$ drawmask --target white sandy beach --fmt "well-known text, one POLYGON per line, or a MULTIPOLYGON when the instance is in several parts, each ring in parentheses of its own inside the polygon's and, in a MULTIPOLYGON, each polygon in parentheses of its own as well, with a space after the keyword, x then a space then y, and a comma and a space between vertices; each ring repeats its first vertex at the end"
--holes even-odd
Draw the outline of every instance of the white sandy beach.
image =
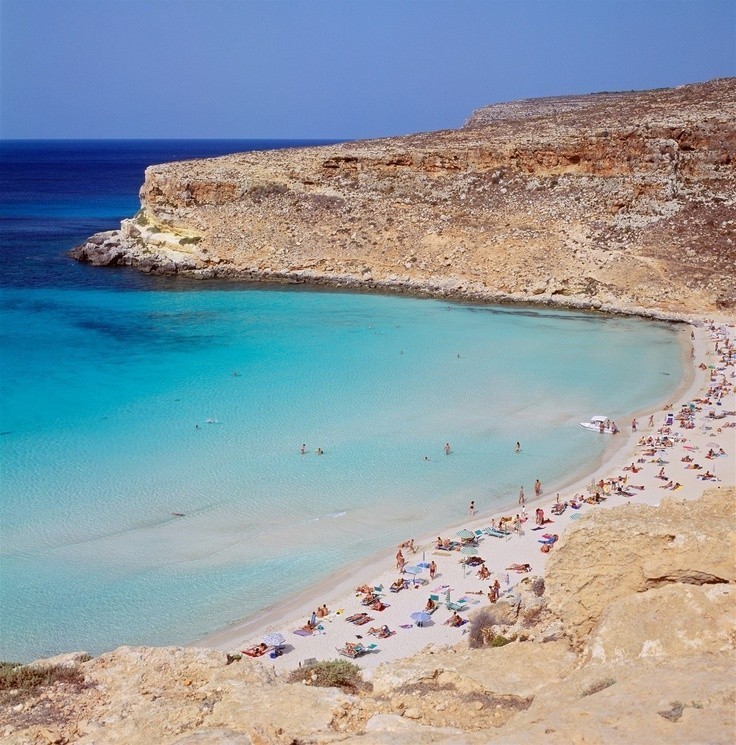
MULTIPOLYGON (((370 652, 354 660, 364 670, 416 653, 428 645, 447 646, 461 641, 470 624, 454 628, 444 623, 453 613, 445 606, 448 590, 451 601, 461 605, 460 617, 466 619, 488 603, 489 585, 498 580, 503 597, 524 576, 544 575, 547 554, 541 551, 543 534, 560 535, 586 512, 633 502, 657 505, 665 497, 696 499, 710 486, 736 484, 736 331, 733 326, 701 324, 694 326, 692 374, 668 409, 637 413, 638 431, 631 430, 631 420, 618 423, 621 428, 605 462, 576 482, 559 491, 560 502, 590 495, 589 484, 626 477, 627 497, 612 490, 601 504, 582 503, 579 509, 568 508, 558 517, 551 513, 557 494, 544 488, 540 499, 534 499, 533 484, 525 485, 527 518, 519 531, 504 537, 481 536, 475 548, 492 575, 484 581, 477 576, 478 567, 464 567, 460 551, 439 551, 435 549, 436 535, 415 539, 416 554, 403 548, 408 567, 435 561, 438 574, 432 581, 426 568, 418 574, 404 573, 409 587, 393 594, 389 586, 401 575, 396 568, 396 548, 348 570, 248 622, 227 629, 197 642, 197 646, 212 647, 234 654, 260 643, 266 634, 278 631, 285 639, 284 654, 275 658, 266 655, 256 658, 280 672, 290 670, 311 659, 335 659, 346 642, 377 646, 370 652), (354 591, 360 585, 374 586, 386 610, 375 611, 361 604, 362 595, 354 591), (439 607, 426 625, 416 626, 410 614, 423 610, 430 594, 438 597, 439 607), (293 633, 305 626, 313 611, 325 603, 330 611, 313 633, 304 636, 293 633), (346 618, 366 611, 372 620, 360 626, 349 623, 346 618), (368 634, 369 629, 386 625, 394 633, 386 639, 368 634), (542 508, 548 521, 535 531, 535 509, 542 508), (508 569, 512 564, 530 564, 529 574, 508 569), (640 444, 641 438, 661 438, 651 449, 640 444), (690 418, 679 422, 677 415, 692 403, 690 418), (708 470, 718 481, 701 479, 708 470), (665 425, 669 413, 675 416, 672 426, 665 425), (730 352, 725 350, 724 333, 730 341, 730 352), (708 457, 710 450, 726 454, 708 457), (663 467, 666 479, 657 477, 663 467), (671 480, 677 488, 665 488, 671 480), (710 389, 720 385, 720 393, 710 389)), ((439 535, 459 541, 456 534, 462 527, 474 532, 487 527, 504 516, 513 518, 523 510, 520 504, 497 513, 469 516, 465 522, 445 529, 439 535)), ((245 655, 240 664, 253 664, 245 655)), ((590 437, 611 437, 591 432, 590 437)))

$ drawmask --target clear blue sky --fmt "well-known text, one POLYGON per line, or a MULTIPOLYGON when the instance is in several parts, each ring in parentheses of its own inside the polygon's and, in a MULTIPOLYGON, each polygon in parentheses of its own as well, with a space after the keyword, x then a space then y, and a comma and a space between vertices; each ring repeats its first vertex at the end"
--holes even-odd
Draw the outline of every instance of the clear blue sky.
POLYGON ((0 138, 362 138, 459 127, 474 109, 488 103, 548 95, 664 87, 736 75, 736 0, 293 0, 0 0, 0 138))

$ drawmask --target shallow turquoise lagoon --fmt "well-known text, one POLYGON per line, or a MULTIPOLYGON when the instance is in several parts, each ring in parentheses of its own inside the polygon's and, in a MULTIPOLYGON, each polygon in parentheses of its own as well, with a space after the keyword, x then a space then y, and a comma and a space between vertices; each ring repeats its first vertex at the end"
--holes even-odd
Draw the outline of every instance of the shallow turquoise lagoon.
POLYGON ((185 643, 248 616, 357 559, 461 520, 472 498, 482 513, 514 499, 520 484, 562 481, 597 460, 608 440, 584 431, 577 423, 600 412, 626 423, 628 413, 665 400, 682 380, 678 330, 665 324, 592 315, 463 305, 401 297, 172 283, 156 290, 6 289, 2 297, 2 555, 0 559, 0 658, 24 660, 65 650, 85 649, 93 653, 122 644, 185 643))

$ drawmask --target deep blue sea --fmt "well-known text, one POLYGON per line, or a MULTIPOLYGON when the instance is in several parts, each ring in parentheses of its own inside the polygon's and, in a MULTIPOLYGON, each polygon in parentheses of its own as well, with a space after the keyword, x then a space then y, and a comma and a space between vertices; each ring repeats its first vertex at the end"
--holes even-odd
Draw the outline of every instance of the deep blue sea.
POLYGON ((677 330, 666 324, 582 314, 456 304, 431 300, 153 277, 132 270, 91 268, 72 261, 65 253, 94 232, 113 228, 136 211, 144 168, 151 163, 297 144, 272 141, 96 142, 0 143, 1 304, 0 309, 0 658, 24 661, 66 650, 97 652, 123 644, 176 644, 189 642, 253 614, 347 564, 462 519, 472 498, 482 513, 513 499, 521 484, 561 482, 597 459, 607 441, 580 428, 577 423, 601 412, 618 419, 668 398, 683 375, 677 330))

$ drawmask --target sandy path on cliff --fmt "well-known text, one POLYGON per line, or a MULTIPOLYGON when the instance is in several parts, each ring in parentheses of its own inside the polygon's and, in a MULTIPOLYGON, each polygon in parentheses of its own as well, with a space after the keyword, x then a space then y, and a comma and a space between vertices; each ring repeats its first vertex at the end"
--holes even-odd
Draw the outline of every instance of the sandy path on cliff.
MULTIPOLYGON (((404 549, 408 567, 434 560, 439 570, 432 581, 426 568, 416 576, 417 582, 414 586, 411 574, 404 574, 411 586, 395 594, 388 589, 400 574, 395 567, 395 549, 334 584, 321 583, 308 597, 301 597, 250 622, 235 626, 201 640, 196 644, 236 653, 261 641, 268 632, 280 632, 286 639, 285 654, 274 659, 266 656, 258 659, 280 672, 294 669, 308 659, 336 659, 339 655, 337 649, 348 642, 378 645, 376 650, 353 661, 367 672, 380 664, 413 655, 429 645, 442 646, 457 644, 468 632, 470 623, 454 629, 444 623, 452 614, 443 604, 449 589, 452 602, 464 599, 463 619, 488 603, 489 584, 498 580, 502 595, 514 592, 514 586, 524 576, 544 575, 547 554, 540 551, 542 534, 561 534, 574 522, 591 510, 608 508, 630 502, 656 505, 665 497, 695 499, 716 482, 698 478, 707 470, 715 474, 723 486, 736 484, 736 429, 722 425, 736 423, 736 414, 713 420, 709 413, 736 412, 736 357, 727 365, 723 360, 723 334, 728 336, 732 349, 736 344, 735 327, 705 326, 693 328, 692 382, 670 409, 652 412, 653 426, 649 426, 649 412, 640 416, 636 433, 627 425, 619 436, 627 439, 610 460, 558 495, 563 503, 577 496, 588 496, 588 483, 625 477, 631 498, 613 493, 600 505, 583 504, 578 511, 568 507, 560 517, 551 513, 557 495, 549 493, 526 505, 527 518, 520 532, 503 538, 484 536, 478 542, 477 551, 492 575, 484 581, 477 576, 477 567, 465 567, 460 551, 436 551, 434 535, 415 541, 416 554, 404 549), (727 389, 719 404, 696 403, 692 428, 682 428, 676 419, 668 431, 676 442, 670 447, 658 448, 654 456, 645 455, 639 439, 663 435, 667 416, 693 401, 708 400, 710 386, 721 381, 727 389), (383 588, 379 596, 389 607, 379 613, 363 606, 355 588, 362 584, 383 588), (331 614, 321 621, 318 630, 308 637, 294 634, 324 602, 331 614), (433 614, 430 622, 420 628, 411 619, 411 613, 423 610, 430 594, 439 597, 440 606, 433 614), (368 628, 385 625, 395 632, 390 638, 378 639, 368 634, 368 628), (373 620, 359 627, 346 621, 347 616, 367 611, 373 620), (550 521, 535 531, 535 510, 540 506, 550 521), (676 490, 663 488, 668 482, 657 477, 663 466, 668 480, 682 485, 676 490), (506 569, 513 564, 531 564, 529 575, 506 569), (724 450, 726 455, 706 459, 711 448, 724 450), (702 466, 700 470, 689 468, 685 456, 702 466), (633 463, 639 470, 635 473, 627 469, 633 463), (721 354, 715 353, 718 342, 721 354)), ((489 526, 492 520, 523 514, 520 507, 492 515, 468 517, 463 527, 472 531, 489 526)), ((456 539, 458 525, 442 531, 442 537, 456 539)), ((240 664, 253 664, 246 656, 240 664)))

